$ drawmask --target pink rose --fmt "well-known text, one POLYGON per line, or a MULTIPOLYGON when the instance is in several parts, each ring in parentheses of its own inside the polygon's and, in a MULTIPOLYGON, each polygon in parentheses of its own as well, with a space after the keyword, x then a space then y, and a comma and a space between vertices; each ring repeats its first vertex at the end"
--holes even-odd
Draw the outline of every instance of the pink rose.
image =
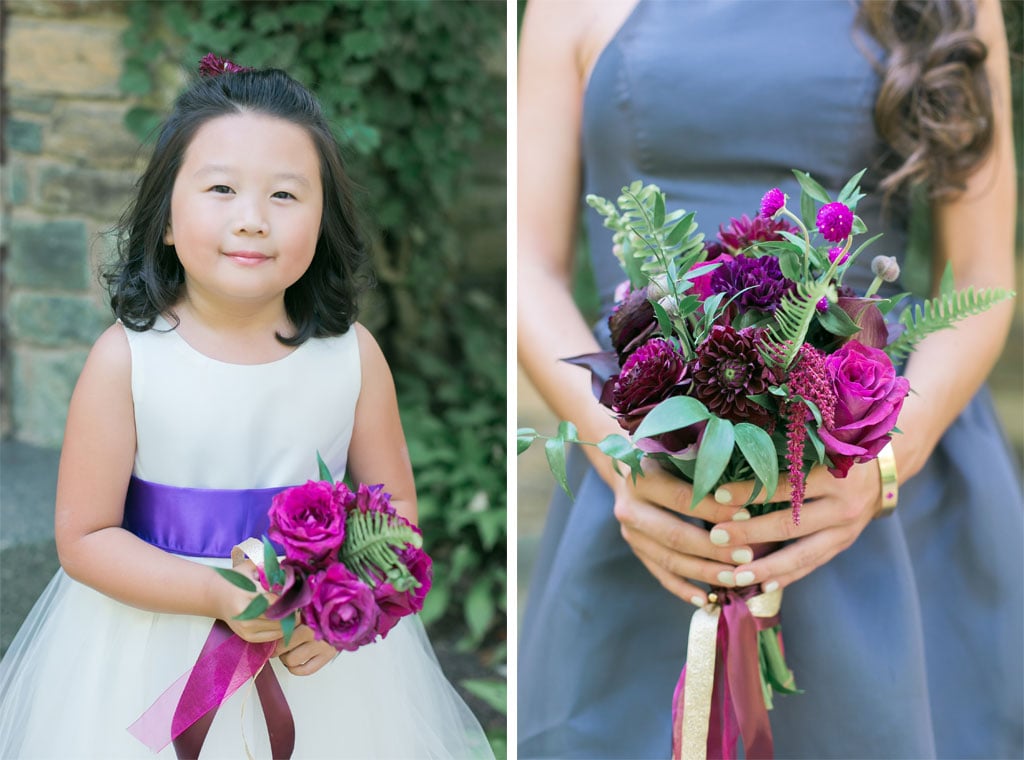
MULTIPOLYGON (((429 555, 421 549, 413 546, 409 546, 398 553, 398 558, 406 567, 420 585, 409 592, 411 599, 410 603, 413 611, 417 612, 422 609, 424 600, 432 585, 432 561, 429 555)), ((413 526, 413 530, 419 531, 413 526)))
POLYGON ((303 612, 303 619, 313 631, 317 639, 324 640, 336 649, 342 651, 353 651, 365 644, 372 642, 378 633, 377 629, 379 610, 372 590, 340 562, 332 565, 325 571, 310 577, 311 599, 303 612))
POLYGON ((897 375, 890 359, 883 351, 866 346, 852 339, 824 360, 836 399, 834 425, 829 431, 823 428, 818 432, 834 465, 829 471, 837 477, 844 477, 855 462, 861 463, 872 460, 889 440, 904 400, 909 391, 909 383, 906 378, 897 375))
POLYGON ((345 507, 354 497, 347 487, 342 484, 335 485, 322 481, 310 481, 303 485, 287 489, 274 496, 269 512, 270 526, 268 533, 270 538, 284 547, 285 556, 297 564, 311 569, 331 556, 335 556, 344 539, 345 531, 345 507))

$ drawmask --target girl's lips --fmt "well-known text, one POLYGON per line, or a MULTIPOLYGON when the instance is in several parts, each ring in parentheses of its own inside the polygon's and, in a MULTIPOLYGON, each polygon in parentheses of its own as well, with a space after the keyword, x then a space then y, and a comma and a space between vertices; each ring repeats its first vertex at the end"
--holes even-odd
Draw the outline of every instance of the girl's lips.
POLYGON ((231 251, 223 254, 237 263, 250 266, 259 264, 264 262, 270 260, 270 257, 261 253, 253 251, 231 251))

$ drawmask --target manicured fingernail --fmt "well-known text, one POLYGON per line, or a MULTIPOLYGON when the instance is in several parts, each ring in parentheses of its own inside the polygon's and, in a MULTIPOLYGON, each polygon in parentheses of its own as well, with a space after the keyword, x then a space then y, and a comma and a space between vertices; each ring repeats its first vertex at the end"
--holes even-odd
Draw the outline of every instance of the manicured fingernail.
POLYGON ((724 487, 719 487, 714 494, 715 501, 721 504, 730 504, 732 501, 732 495, 730 491, 724 487))
POLYGON ((732 521, 742 521, 749 520, 751 517, 750 513, 745 509, 740 509, 731 517, 732 521))
POLYGON ((732 571, 720 571, 717 576, 718 581, 724 585, 734 585, 735 581, 734 574, 732 571))
POLYGON ((743 564, 751 562, 753 558, 753 554, 751 549, 736 549, 731 556, 733 561, 739 564, 743 564))
POLYGON ((729 541, 729 534, 723 529, 716 527, 710 531, 710 540, 713 544, 720 545, 726 545, 729 541))
POLYGON ((738 586, 746 586, 752 584, 754 581, 754 574, 750 571, 743 571, 735 574, 735 581, 738 586))
POLYGON ((770 593, 776 591, 779 587, 779 582, 772 580, 774 581, 770 581, 764 585, 763 590, 766 593, 770 593))
POLYGON ((705 602, 703 598, 698 595, 694 595, 690 600, 693 605, 697 607, 703 607, 705 602))

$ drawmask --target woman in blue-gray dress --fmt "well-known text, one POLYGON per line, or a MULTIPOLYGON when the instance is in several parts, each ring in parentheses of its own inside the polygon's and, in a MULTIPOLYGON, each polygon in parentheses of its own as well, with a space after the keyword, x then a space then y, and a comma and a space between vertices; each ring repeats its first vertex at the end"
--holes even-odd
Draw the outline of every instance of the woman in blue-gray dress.
MULTIPOLYGON (((741 504, 744 485, 704 500, 690 514, 688 486, 654 471, 633 486, 596 452, 581 453, 570 468, 575 502, 556 496, 550 509, 519 642, 518 757, 661 758, 670 754, 670 708, 693 606, 705 603, 707 584, 782 587, 786 654, 804 694, 778 698, 770 715, 778 758, 1024 757, 1022 501, 1019 478, 982 383, 1005 342, 1012 309, 1006 304, 925 339, 904 370, 914 391, 903 406, 894 447, 900 482, 897 517, 880 520, 880 474, 875 462, 855 466, 843 480, 813 471, 799 528, 786 512, 750 519, 741 504), (751 562, 752 544, 788 539, 785 549, 751 562), (729 539, 713 544, 706 523, 717 523, 729 539)), ((885 232, 872 250, 899 258, 907 275, 952 264, 957 287, 1012 287, 1015 190, 1007 48, 997 0, 970 2, 780 2, 599 0, 595 3, 530 0, 523 24, 519 70, 518 345, 520 362, 558 417, 575 421, 585 441, 622 431, 593 398, 587 373, 557 360, 600 349, 603 319, 593 333, 571 299, 574 240, 582 213, 605 313, 621 276, 600 217, 580 204, 586 192, 613 199, 634 178, 660 185, 671 208, 687 208, 709 234, 732 217, 755 213, 762 193, 775 185, 797 198, 791 167, 808 171, 833 192, 864 166, 868 197, 857 208, 872 233, 885 232), (931 191, 931 262, 908 262, 907 188, 922 183, 931 191)), ((845 281, 862 292, 872 275, 863 270, 845 281)))

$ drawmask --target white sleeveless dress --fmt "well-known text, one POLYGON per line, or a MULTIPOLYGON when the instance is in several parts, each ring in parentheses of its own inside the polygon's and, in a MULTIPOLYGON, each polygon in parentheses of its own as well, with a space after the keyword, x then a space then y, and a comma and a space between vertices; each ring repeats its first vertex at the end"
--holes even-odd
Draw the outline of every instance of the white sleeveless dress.
MULTIPOLYGON (((140 333, 126 331, 131 350, 137 442, 134 476, 147 481, 180 487, 220 489, 254 489, 295 485, 317 477, 316 452, 320 453, 338 481, 344 476, 360 381, 359 347, 354 329, 340 337, 309 340, 286 357, 263 365, 238 365, 216 361, 196 351, 161 319, 155 329, 140 333)), ((163 691, 194 664, 214 621, 202 617, 151 613, 119 603, 58 571, 29 615, 0 665, 0 757, 51 760, 77 758, 152 758, 152 752, 126 730, 163 691)), ((293 676, 274 658, 271 662, 295 718, 295 760, 327 758, 472 758, 493 756, 478 722, 442 673, 418 617, 406 617, 381 641, 341 655, 312 676, 293 676)), ((243 731, 254 758, 270 758, 269 743, 258 697, 245 686, 220 707, 203 747, 202 758, 244 759, 243 731)), ((229 559, 191 559, 227 567, 229 559)), ((174 749, 168 745, 157 757, 175 758, 174 749)))

